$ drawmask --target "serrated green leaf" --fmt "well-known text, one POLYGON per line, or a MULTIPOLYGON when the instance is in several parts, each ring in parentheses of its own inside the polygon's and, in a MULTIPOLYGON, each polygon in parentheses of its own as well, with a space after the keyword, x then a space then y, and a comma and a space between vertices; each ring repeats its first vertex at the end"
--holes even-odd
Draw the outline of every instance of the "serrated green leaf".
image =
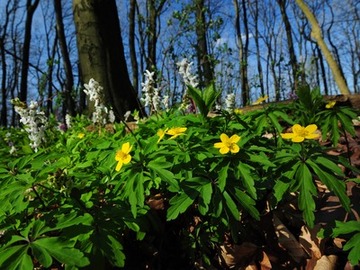
MULTIPOLYGON (((163 167, 158 163, 154 161, 150 161, 148 164, 148 168, 153 170, 161 179, 169 184, 173 189, 178 190, 179 190, 179 185, 173 173, 163 167)), ((167 164, 166 162, 165 164, 167 164)))
POLYGON ((218 179, 217 184, 219 188, 220 191, 223 192, 225 188, 227 180, 229 165, 229 163, 228 163, 225 165, 222 164, 222 165, 219 171, 218 175, 218 179))
POLYGON ((223 197, 224 197, 227 208, 236 220, 240 220, 240 213, 234 201, 231 197, 227 191, 224 191, 223 193, 223 197))
POLYGON ((360 260, 360 233, 357 233, 351 237, 346 243, 343 248, 344 252, 345 251, 351 250, 350 251, 348 255, 348 258, 351 264, 354 265, 354 266, 359 264, 360 260))
POLYGON ((27 253, 29 248, 27 244, 25 245, 19 245, 13 246, 0 250, 0 269, 13 270, 33 270, 33 263, 31 258, 27 253))
POLYGON ((245 192, 236 188, 235 189, 235 195, 238 201, 242 206, 254 219, 259 220, 260 220, 260 214, 256 207, 256 201, 245 193, 245 192))
POLYGON ((282 132, 282 128, 283 129, 279 122, 277 117, 273 112, 269 112, 268 115, 269 118, 272 125, 273 126, 274 126, 279 133, 282 132))
POLYGON ((340 176, 344 176, 344 174, 339 166, 332 161, 330 159, 323 156, 319 156, 315 158, 315 162, 323 166, 329 170, 328 172, 332 172, 335 173, 340 176))
POLYGON ((323 169, 321 167, 321 163, 319 167, 318 163, 308 159, 305 163, 309 164, 312 169, 319 178, 329 189, 330 190, 334 192, 335 194, 339 199, 342 205, 345 209, 346 211, 350 212, 350 200, 346 192, 346 186, 344 181, 337 179, 334 175, 329 173, 323 169))
POLYGON ((337 236, 347 234, 356 232, 360 232, 360 222, 358 221, 349 221, 345 222, 337 221, 336 219, 335 223, 336 227, 333 229, 332 236, 337 237, 337 236))
POLYGON ((243 180, 242 182, 246 190, 250 195, 251 197, 255 199, 257 198, 255 186, 253 177, 252 176, 252 172, 253 168, 249 165, 241 162, 239 162, 237 169, 240 175, 242 176, 243 180))
POLYGON ((186 194, 185 192, 181 192, 181 193, 176 195, 169 200, 170 206, 167 211, 167 221, 171 220, 176 219, 179 215, 180 214, 185 212, 188 208, 194 201, 197 196, 198 196, 199 192, 193 189, 187 189, 186 194))
POLYGON ((260 153, 253 154, 249 154, 250 161, 258 163, 265 167, 265 166, 272 167, 276 167, 276 165, 270 161, 268 157, 262 152, 258 152, 260 153))
POLYGON ((200 190, 199 203, 198 207, 199 211, 202 215, 206 215, 209 209, 209 205, 211 201, 213 191, 212 188, 212 183, 210 182, 202 186, 200 190))
POLYGON ((102 245, 103 255, 104 253, 107 258, 109 258, 113 265, 119 267, 124 267, 125 263, 125 255, 123 252, 123 247, 119 241, 116 238, 109 234, 107 237, 106 241, 102 241, 103 247, 102 245))
POLYGON ((90 261, 82 252, 74 247, 74 241, 67 241, 58 237, 48 237, 44 238, 38 239, 33 243, 45 250, 53 257, 60 262, 65 264, 74 265, 79 267, 83 267, 89 265, 90 261))
POLYGON ((34 242, 30 244, 33 256, 38 260, 41 265, 47 268, 48 267, 50 267, 53 261, 51 256, 47 250, 36 244, 36 242, 34 242))
POLYGON ((299 194, 299 199, 298 197, 299 205, 299 209, 303 212, 303 216, 307 224, 312 228, 314 226, 315 214, 314 216, 315 206, 315 202, 313 196, 317 195, 317 190, 312 177, 311 173, 309 169, 305 163, 301 163, 295 175, 297 183, 299 194))

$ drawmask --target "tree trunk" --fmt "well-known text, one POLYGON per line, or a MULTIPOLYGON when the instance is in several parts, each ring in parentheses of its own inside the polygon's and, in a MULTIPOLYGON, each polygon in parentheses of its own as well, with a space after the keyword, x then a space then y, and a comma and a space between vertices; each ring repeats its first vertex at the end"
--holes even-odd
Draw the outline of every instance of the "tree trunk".
POLYGON ((115 0, 73 0, 73 5, 74 19, 77 32, 76 36, 79 55, 79 59, 82 78, 86 84, 92 78, 99 82, 104 89, 104 94, 107 101, 111 104, 118 119, 123 117, 127 111, 139 110, 141 114, 143 111, 138 100, 137 94, 130 81, 125 58, 116 3, 115 0))
POLYGON ((334 59, 324 40, 322 36, 321 29, 316 18, 309 8, 303 0, 296 0, 297 4, 309 21, 312 26, 311 36, 315 39, 321 50, 332 72, 335 81, 339 89, 341 94, 346 95, 350 94, 350 92, 344 78, 342 76, 338 65, 334 59))
POLYGON ((61 0, 54 0, 54 7, 56 18, 56 25, 57 35, 59 40, 59 44, 63 61, 66 79, 65 82, 64 89, 60 89, 63 91, 64 99, 63 111, 64 117, 67 111, 68 111, 70 115, 75 116, 75 102, 72 96, 72 92, 74 84, 74 80, 70 58, 66 40, 64 28, 62 11, 61 0))
POLYGON ((137 92, 139 90, 138 75, 139 75, 138 66, 135 47, 135 21, 136 7, 137 1, 135 0, 130 0, 129 17, 129 50, 131 63, 132 71, 132 83, 134 87, 134 88, 137 92))
POLYGON ((286 0, 277 0, 278 5, 279 5, 282 18, 285 28, 285 33, 286 31, 288 49, 290 58, 289 61, 292 68, 293 85, 291 86, 292 92, 296 90, 298 85, 299 75, 298 71, 299 71, 297 60, 294 48, 294 45, 292 37, 292 28, 288 17, 286 11, 286 0))
POLYGON ((200 68, 199 71, 200 86, 205 87, 213 82, 213 71, 210 58, 208 52, 206 32, 206 22, 204 10, 205 9, 204 0, 195 0, 195 14, 196 16, 195 27, 197 42, 196 48, 196 52, 198 60, 198 64, 200 68))
POLYGON ((28 101, 27 100, 27 92, 28 80, 29 60, 30 50, 31 36, 31 32, 32 22, 33 16, 38 5, 40 0, 35 0, 33 4, 32 5, 31 0, 27 0, 26 9, 27 9, 26 16, 25 27, 24 40, 22 52, 22 62, 21 75, 20 88, 19 99, 24 102, 28 101))
POLYGON ((242 99, 243 106, 248 105, 249 100, 250 92, 248 81, 248 52, 249 36, 247 16, 245 0, 242 0, 241 5, 242 3, 242 11, 244 26, 244 32, 245 42, 243 42, 241 29, 240 18, 240 9, 239 5, 238 0, 234 0, 235 12, 235 26, 237 45, 239 50, 240 70, 241 89, 242 99))

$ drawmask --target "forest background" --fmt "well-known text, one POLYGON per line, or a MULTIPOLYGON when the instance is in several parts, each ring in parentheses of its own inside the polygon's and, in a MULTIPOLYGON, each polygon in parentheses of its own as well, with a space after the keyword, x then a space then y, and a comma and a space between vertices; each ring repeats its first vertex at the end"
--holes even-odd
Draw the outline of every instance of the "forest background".
MULTIPOLYGON (((102 84, 108 101, 115 109, 116 116, 121 119, 127 110, 142 109, 140 102, 145 70, 155 72, 155 80, 161 96, 170 96, 170 106, 181 101, 186 88, 178 71, 178 63, 186 58, 193 63, 192 70, 197 76, 200 88, 214 82, 223 95, 235 93, 237 107, 250 104, 259 97, 267 95, 270 101, 277 101, 291 98, 299 84, 306 83, 312 88, 319 87, 324 95, 340 94, 328 64, 318 44, 311 33, 311 25, 295 1, 280 0, 272 1, 242 0, 191 0, 183 1, 155 0, 87 1, 77 0, 71 1, 9 0, 0 2, 0 28, 1 126, 17 126, 17 122, 11 100, 17 97, 24 102, 36 99, 48 115, 55 114, 61 122, 68 113, 73 115, 84 112, 87 106, 83 85, 93 78, 102 84), (92 38, 80 39, 89 30, 87 26, 95 25, 92 38), (107 60, 96 62, 96 55, 107 60), (104 67, 98 74, 96 65, 104 67)), ((359 93, 360 61, 360 0, 317 0, 306 1, 321 27, 322 36, 338 66, 347 86, 351 93, 359 93)))

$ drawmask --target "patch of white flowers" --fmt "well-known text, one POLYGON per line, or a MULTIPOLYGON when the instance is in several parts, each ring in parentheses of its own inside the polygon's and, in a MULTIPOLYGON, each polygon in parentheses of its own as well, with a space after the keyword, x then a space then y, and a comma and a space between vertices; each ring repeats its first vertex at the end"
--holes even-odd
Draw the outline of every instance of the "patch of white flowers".
POLYGON ((45 131, 47 124, 48 120, 43 111, 39 111, 39 104, 35 101, 31 101, 29 106, 27 106, 17 98, 12 101, 15 110, 20 116, 20 123, 22 123, 26 132, 28 133, 28 137, 30 141, 30 146, 36 153, 40 147, 41 143, 45 141, 45 131))
POLYGON ((95 124, 105 125, 108 123, 114 123, 115 119, 115 116, 113 111, 105 106, 104 102, 103 89, 97 81, 92 78, 91 77, 88 84, 84 84, 85 89, 83 90, 85 94, 89 97, 89 100, 94 102, 94 111, 92 115, 92 122, 95 124))
POLYGON ((227 95, 225 101, 225 109, 229 114, 230 112, 230 114, 234 112, 235 104, 235 95, 234 93, 230 93, 228 94, 227 95))
POLYGON ((193 62, 189 62, 187 58, 185 58, 178 62, 177 64, 179 71, 179 73, 182 77, 185 84, 185 85, 189 85, 195 88, 198 86, 198 79, 196 75, 193 75, 192 70, 192 68, 193 62))
POLYGON ((164 106, 165 110, 169 108, 169 96, 165 95, 162 99, 161 97, 159 88, 155 87, 156 86, 156 82, 154 76, 155 72, 151 72, 147 69, 144 74, 144 82, 140 85, 142 85, 142 92, 143 96, 141 100, 144 104, 144 106, 149 108, 150 114, 154 112, 156 112, 160 111, 164 106))
MULTIPOLYGON (((192 74, 192 68, 193 62, 189 62, 187 58, 185 58, 178 62, 177 65, 179 69, 179 73, 182 77, 185 85, 187 86, 189 85, 195 88, 199 85, 197 76, 192 74)), ((180 110, 187 110, 191 112, 195 112, 195 108, 193 103, 192 103, 186 89, 183 99, 182 103, 180 107, 180 110)))

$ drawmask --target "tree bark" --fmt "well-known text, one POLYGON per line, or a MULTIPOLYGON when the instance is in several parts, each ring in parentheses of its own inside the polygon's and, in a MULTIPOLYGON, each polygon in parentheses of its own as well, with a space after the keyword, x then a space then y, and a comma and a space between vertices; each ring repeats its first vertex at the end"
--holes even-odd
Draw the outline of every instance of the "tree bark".
POLYGON ((64 98, 63 113, 65 117, 66 112, 68 111, 70 115, 75 116, 75 102, 72 96, 72 92, 74 84, 74 79, 72 70, 72 66, 67 45, 65 34, 62 11, 61 0, 54 0, 54 7, 56 18, 56 26, 57 34, 59 42, 60 49, 63 60, 63 64, 66 78, 63 91, 64 98))
POLYGON ((77 34, 77 44, 79 55, 79 59, 82 78, 86 83, 92 78, 99 82, 104 89, 104 95, 106 99, 112 106, 118 119, 123 118, 125 113, 128 111, 138 110, 143 113, 135 90, 131 84, 126 63, 120 28, 120 24, 115 0, 73 0, 73 6, 74 18, 77 34))
POLYGON ((320 48, 332 72, 335 81, 338 87, 341 94, 345 95, 349 95, 350 93, 349 89, 341 73, 338 65, 334 59, 323 38, 322 35, 321 29, 316 18, 305 2, 302 0, 296 0, 297 4, 309 21, 312 26, 311 35, 316 41, 320 48))
POLYGON ((135 44, 135 21, 136 9, 137 1, 135 0, 130 0, 129 17, 129 50, 131 63, 132 71, 132 83, 134 87, 134 88, 137 92, 139 90, 138 75, 139 77, 138 64, 136 55, 135 44))
POLYGON ((286 12, 286 0, 277 0, 278 5, 279 5, 282 18, 285 28, 286 35, 287 39, 287 44, 290 58, 289 61, 292 68, 292 75, 293 79, 292 92, 296 90, 298 85, 299 75, 299 69, 295 52, 294 47, 294 45, 292 35, 292 29, 288 16, 286 12))
POLYGON ((205 7, 204 0, 195 0, 195 17, 196 15, 195 27, 197 42, 196 48, 196 52, 198 60, 199 72, 200 86, 205 87, 213 82, 213 69, 211 64, 211 60, 208 52, 206 31, 205 7))
POLYGON ((31 3, 31 0, 27 0, 26 9, 27 9, 26 16, 25 27, 24 40, 22 52, 22 60, 21 75, 20 88, 19 99, 24 102, 28 101, 27 100, 27 92, 28 80, 29 62, 30 50, 31 36, 31 32, 32 22, 33 16, 38 5, 40 0, 35 0, 34 3, 31 3))
POLYGON ((244 32, 245 42, 243 42, 243 36, 241 31, 240 16, 241 11, 239 5, 238 0, 234 0, 235 14, 235 26, 237 45, 239 50, 240 70, 241 90, 242 100, 243 106, 248 105, 250 93, 250 90, 248 80, 248 52, 249 36, 247 16, 245 0, 241 0, 241 8, 243 17, 244 27, 244 32))

